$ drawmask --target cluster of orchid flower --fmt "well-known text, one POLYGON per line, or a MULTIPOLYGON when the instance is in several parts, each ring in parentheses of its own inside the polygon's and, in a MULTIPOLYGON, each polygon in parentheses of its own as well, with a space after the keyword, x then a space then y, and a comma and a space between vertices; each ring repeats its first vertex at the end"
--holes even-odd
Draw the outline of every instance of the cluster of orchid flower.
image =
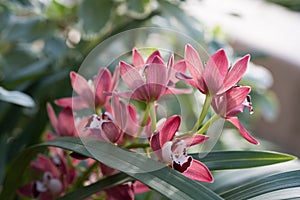
MULTIPOLYGON (((157 160, 178 171, 191 179, 204 182, 213 182, 213 177, 209 170, 204 164, 188 155, 187 148, 203 143, 209 139, 205 134, 210 124, 220 118, 224 118, 235 126, 246 140, 254 144, 259 144, 247 131, 235 115, 247 108, 253 113, 249 94, 251 88, 247 86, 239 86, 238 83, 247 69, 250 56, 246 55, 230 67, 224 50, 219 50, 211 56, 204 66, 196 50, 189 43, 185 49, 184 59, 175 63, 172 54, 166 63, 159 51, 154 51, 145 61, 137 48, 132 50, 132 65, 121 61, 112 75, 108 69, 102 67, 92 80, 88 81, 80 75, 74 72, 70 74, 72 87, 78 95, 73 97, 58 99, 55 103, 63 108, 57 118, 51 104, 47 105, 48 114, 52 125, 56 134, 47 133, 47 141, 57 137, 90 137, 135 151, 141 147, 147 152, 152 151, 157 160), (180 80, 184 81, 202 93, 206 96, 200 115, 193 128, 187 132, 180 133, 179 128, 181 124, 181 116, 177 115, 170 116, 161 123, 157 123, 157 102, 162 96, 170 94, 190 94, 194 90, 185 88, 175 88, 176 83, 180 80), (91 116, 77 117, 73 111, 90 108, 96 112, 91 116), (125 99, 143 102, 145 107, 144 112, 138 112, 134 104, 126 103, 125 99), (119 83, 119 75, 130 90, 125 92, 121 92, 115 89, 119 83), (207 114, 211 106, 215 113, 210 119, 206 120, 207 114)), ((51 146, 49 158, 41 154, 31 165, 32 170, 41 172, 41 178, 19 188, 19 194, 44 200, 53 199, 80 185, 88 184, 102 177, 110 176, 118 171, 110 167, 75 153, 69 154, 65 151, 51 146), (98 169, 93 171, 85 180, 77 181, 82 173, 77 167, 79 163, 86 168, 98 169)), ((135 193, 141 193, 150 189, 136 180, 134 183, 126 183, 103 191, 99 191, 99 195, 106 195, 106 199, 133 199, 135 193)))

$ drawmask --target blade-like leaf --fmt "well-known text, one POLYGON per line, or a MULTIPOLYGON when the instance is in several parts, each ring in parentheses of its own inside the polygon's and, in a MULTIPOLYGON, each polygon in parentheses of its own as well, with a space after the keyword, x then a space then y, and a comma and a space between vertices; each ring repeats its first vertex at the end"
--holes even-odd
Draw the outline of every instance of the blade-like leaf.
POLYGON ((236 200, 247 200, 250 198, 272 192, 286 189, 291 188, 300 187, 300 170, 295 170, 297 171, 293 171, 281 173, 265 177, 260 179, 240 186, 227 191, 220 194, 223 198, 227 199, 236 200))
POLYGON ((17 91, 10 91, 3 89, 5 88, 0 87, 0 100, 1 100, 12 103, 26 107, 34 107, 35 105, 35 103, 33 99, 28 95, 24 93, 17 91))
POLYGON ((207 167, 211 170, 238 169, 256 167, 274 164, 288 161, 296 159, 296 157, 286 154, 268 151, 214 151, 216 152, 211 152, 205 157, 202 156, 207 154, 206 153, 192 154, 192 158, 199 160, 207 165, 207 167))
POLYGON ((92 184, 78 189, 72 192, 71 192, 60 198, 57 200, 69 200, 80 199, 84 199, 102 190, 108 189, 108 188, 116 186, 127 182, 133 180, 131 177, 123 173, 119 173, 100 180, 92 184))
POLYGON ((160 163, 136 153, 125 150, 111 144, 92 140, 83 140, 83 142, 78 138, 71 138, 63 137, 65 138, 60 138, 37 145, 26 150, 14 161, 8 169, 4 182, 3 190, 0 196, 0 199, 4 198, 8 200, 13 198, 15 192, 18 187, 17 182, 22 175, 30 161, 36 154, 48 146, 54 146, 73 151, 97 160, 120 171, 125 173, 133 178, 138 180, 167 197, 173 199, 223 199, 199 183, 188 178, 176 171, 160 163))

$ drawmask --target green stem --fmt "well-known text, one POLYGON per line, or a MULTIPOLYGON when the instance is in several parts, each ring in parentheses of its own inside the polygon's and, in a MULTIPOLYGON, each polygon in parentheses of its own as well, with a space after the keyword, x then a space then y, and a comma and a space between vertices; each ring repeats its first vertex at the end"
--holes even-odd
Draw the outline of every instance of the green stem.
POLYGON ((156 130, 156 115, 155 106, 155 102, 151 102, 150 109, 151 124, 152 133, 153 132, 156 130))
POLYGON ((133 143, 137 143, 142 132, 144 128, 147 123, 149 117, 151 106, 151 105, 149 102, 146 106, 145 112, 142 120, 141 125, 135 138, 133 142, 133 143))
POLYGON ((211 125, 213 123, 220 118, 220 116, 216 114, 210 118, 196 133, 197 134, 203 134, 211 125))
POLYGON ((145 142, 147 143, 134 143, 126 145, 123 147, 128 149, 135 148, 146 148, 150 146, 149 142, 145 142))
POLYGON ((203 107, 197 122, 196 123, 191 131, 192 132, 196 132, 201 125, 204 120, 206 116, 212 100, 212 96, 209 94, 207 94, 205 100, 203 107))

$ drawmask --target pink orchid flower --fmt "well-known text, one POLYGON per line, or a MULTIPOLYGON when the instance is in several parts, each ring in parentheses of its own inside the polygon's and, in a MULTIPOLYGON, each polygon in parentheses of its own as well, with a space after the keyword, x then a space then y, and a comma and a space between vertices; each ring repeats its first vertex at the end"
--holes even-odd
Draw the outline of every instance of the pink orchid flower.
POLYGON ((123 144, 125 139, 127 138, 129 139, 134 137, 137 133, 138 128, 137 115, 135 108, 131 105, 127 105, 122 101, 121 101, 116 97, 114 97, 112 112, 106 112, 99 115, 94 114, 94 115, 90 117, 85 127, 85 128, 91 132, 90 135, 97 137, 100 141, 113 142, 111 143, 123 144))
POLYGON ((246 71, 250 57, 250 55, 247 55, 237 61, 233 67, 229 69, 228 59, 224 50, 222 49, 213 54, 206 63, 205 68, 203 67, 201 59, 196 50, 192 46, 188 44, 185 48, 185 61, 188 68, 190 72, 192 77, 186 75, 180 72, 176 74, 176 77, 185 81, 191 85, 196 88, 201 92, 205 94, 217 95, 227 91, 238 83, 246 71))
POLYGON ((251 143, 255 144, 259 144, 257 140, 253 138, 243 126, 235 115, 243 111, 245 107, 248 107, 250 113, 254 112, 253 111, 252 105, 249 94, 251 90, 251 88, 246 86, 237 86, 228 90, 224 93, 219 95, 215 95, 212 100, 212 106, 216 113, 218 114, 234 125, 238 129, 240 133, 245 139, 251 143))
POLYGON ((130 65, 124 62, 123 61, 119 63, 120 67, 120 74, 123 80, 128 86, 131 90, 130 92, 126 92, 118 93, 118 96, 126 98, 130 98, 141 101, 146 102, 152 102, 157 100, 165 94, 179 94, 190 93, 190 90, 186 89, 178 89, 174 87, 177 81, 175 77, 175 72, 178 71, 183 72, 187 69, 184 61, 180 61, 174 64, 174 59, 173 54, 169 59, 168 63, 165 64, 159 52, 160 51, 154 51, 145 62, 139 52, 134 48, 132 57, 133 61, 133 66, 130 65))
POLYGON ((96 77, 92 80, 88 81, 83 77, 75 72, 71 72, 70 75, 71 83, 74 90, 79 96, 59 99, 55 101, 56 104, 63 107, 69 107, 77 110, 85 108, 100 108, 106 105, 110 97, 104 93, 107 92, 112 92, 116 86, 118 82, 119 77, 118 69, 116 69, 114 75, 112 76, 109 70, 105 68, 101 68, 98 73, 96 77))
POLYGON ((160 161, 169 165, 174 169, 182 173, 186 176, 190 178, 198 181, 207 182, 212 182, 213 178, 208 168, 204 164, 197 160, 195 160, 190 156, 187 155, 187 148, 191 146, 205 142, 209 137, 202 135, 188 136, 181 138, 175 138, 175 135, 180 125, 181 120, 180 116, 175 115, 171 117, 166 120, 161 129, 154 133, 150 139, 150 145, 155 154, 157 155, 160 161))
POLYGON ((32 198, 36 198, 42 200, 53 200, 62 195, 65 191, 68 185, 73 182, 76 175, 74 170, 70 170, 67 166, 66 162, 63 158, 51 157, 53 158, 48 158, 42 155, 39 155, 37 160, 31 163, 31 168, 36 171, 43 173, 41 180, 37 180, 30 183, 20 188, 18 192, 23 195, 32 198))

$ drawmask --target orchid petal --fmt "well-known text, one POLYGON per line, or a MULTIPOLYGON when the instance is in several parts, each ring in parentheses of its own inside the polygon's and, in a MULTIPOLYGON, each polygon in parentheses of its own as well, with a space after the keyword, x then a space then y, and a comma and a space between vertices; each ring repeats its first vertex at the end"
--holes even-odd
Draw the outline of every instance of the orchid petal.
POLYGON ((251 88, 247 86, 243 86, 239 87, 236 87, 232 88, 225 93, 226 94, 226 98, 225 100, 227 105, 226 108, 227 113, 229 113, 237 107, 241 105, 242 105, 243 101, 244 102, 251 90, 251 88))
POLYGON ((181 120, 180 116, 176 115, 167 119, 162 128, 160 132, 159 137, 160 146, 162 147, 166 142, 171 141, 174 137, 176 132, 177 132, 181 122, 181 120))
POLYGON ((212 55, 207 62, 203 75, 205 82, 206 85, 208 89, 211 94, 216 94, 221 87, 223 87, 223 82, 225 78, 228 71, 229 66, 228 64, 228 60, 224 50, 222 49, 212 55))
POLYGON ((107 194, 106 200, 127 199, 125 200, 134 200, 134 191, 132 183, 125 183, 127 184, 117 185, 117 186, 104 190, 108 193, 107 194))
POLYGON ((74 122, 73 113, 71 108, 67 107, 60 112, 60 113, 58 117, 58 122, 59 120, 58 127, 58 132, 60 136, 74 136, 75 127, 74 122))
POLYGON ((90 105, 93 106, 94 104, 93 99, 94 101, 94 95, 87 81, 80 75, 74 72, 71 72, 70 75, 72 86, 75 92, 90 105))
POLYGON ((186 158, 183 160, 182 159, 179 161, 182 161, 181 163, 177 161, 173 161, 172 166, 172 168, 182 173, 183 173, 190 167, 193 160, 192 157, 188 156, 183 158, 186 158))
POLYGON ((195 145, 200 144, 204 142, 209 139, 209 137, 204 135, 202 135, 196 134, 198 135, 190 136, 186 136, 178 139, 185 141, 184 142, 186 143, 187 147, 189 147, 195 145))
POLYGON ((51 160, 45 156, 41 154, 39 154, 37 160, 32 162, 31 164, 31 168, 32 168, 39 171, 44 172, 49 172, 56 178, 60 177, 59 176, 59 172, 57 168, 51 160))
POLYGON ((192 46, 188 44, 185 48, 185 58, 186 64, 192 76, 195 80, 202 79, 203 67, 202 62, 200 58, 200 57, 197 52, 192 46))
POLYGON ((108 142, 110 142, 114 143, 120 138, 121 134, 121 130, 112 122, 103 122, 101 125, 102 131, 103 135, 102 135, 104 139, 108 139, 107 143, 108 142))
POLYGON ((69 107, 75 110, 79 110, 81 109, 88 108, 89 106, 89 104, 83 100, 80 96, 75 96, 77 97, 71 97, 63 98, 55 100, 55 104, 62 107, 69 107))
POLYGON ((129 87, 131 89, 135 89, 139 87, 144 84, 144 82, 142 78, 137 69, 136 69, 130 65, 124 62, 120 62, 120 73, 123 80, 129 87))
POLYGON ((213 182, 213 178, 212 175, 209 170, 204 164, 199 161, 195 160, 193 160, 190 167, 186 170, 188 171, 183 172, 184 175, 194 180, 204 182, 213 182))
POLYGON ((52 126, 57 133, 58 133, 58 120, 54 111, 53 108, 50 103, 47 103, 47 108, 48 116, 52 125, 52 126))
POLYGON ((243 126, 240 122, 237 117, 227 117, 226 120, 227 120, 231 123, 236 127, 237 127, 237 128, 242 136, 243 137, 248 141, 253 144, 259 145, 258 144, 260 143, 254 138, 253 138, 243 126))
POLYGON ((150 139, 150 144, 151 148, 153 151, 157 156, 161 161, 162 159, 161 150, 162 146, 161 146, 159 141, 160 135, 160 133, 158 132, 154 132, 150 139))
POLYGON ((222 93, 226 91, 238 83, 242 77, 245 73, 247 69, 250 58, 250 55, 247 55, 245 56, 236 62, 236 63, 229 72, 226 77, 224 81, 224 83, 223 87, 218 93, 218 94, 222 93))
POLYGON ((193 90, 190 88, 178 88, 168 87, 165 93, 166 94, 188 94, 192 93, 193 90))
POLYGON ((135 194, 138 194, 146 192, 150 190, 151 189, 144 184, 139 181, 135 181, 134 186, 134 190, 135 194))
POLYGON ((153 62, 153 59, 157 56, 161 58, 162 58, 162 57, 159 51, 157 50, 155 51, 150 55, 146 61, 146 64, 149 64, 153 62))
POLYGON ((134 67, 138 68, 142 68, 144 65, 145 64, 143 58, 136 48, 133 48, 132 55, 132 63, 134 67))
POLYGON ((95 82, 95 105, 100 107, 104 105, 108 100, 109 96, 103 93, 106 92, 110 92, 112 88, 111 87, 111 83, 112 79, 111 74, 106 68, 102 68, 96 77, 95 82))

